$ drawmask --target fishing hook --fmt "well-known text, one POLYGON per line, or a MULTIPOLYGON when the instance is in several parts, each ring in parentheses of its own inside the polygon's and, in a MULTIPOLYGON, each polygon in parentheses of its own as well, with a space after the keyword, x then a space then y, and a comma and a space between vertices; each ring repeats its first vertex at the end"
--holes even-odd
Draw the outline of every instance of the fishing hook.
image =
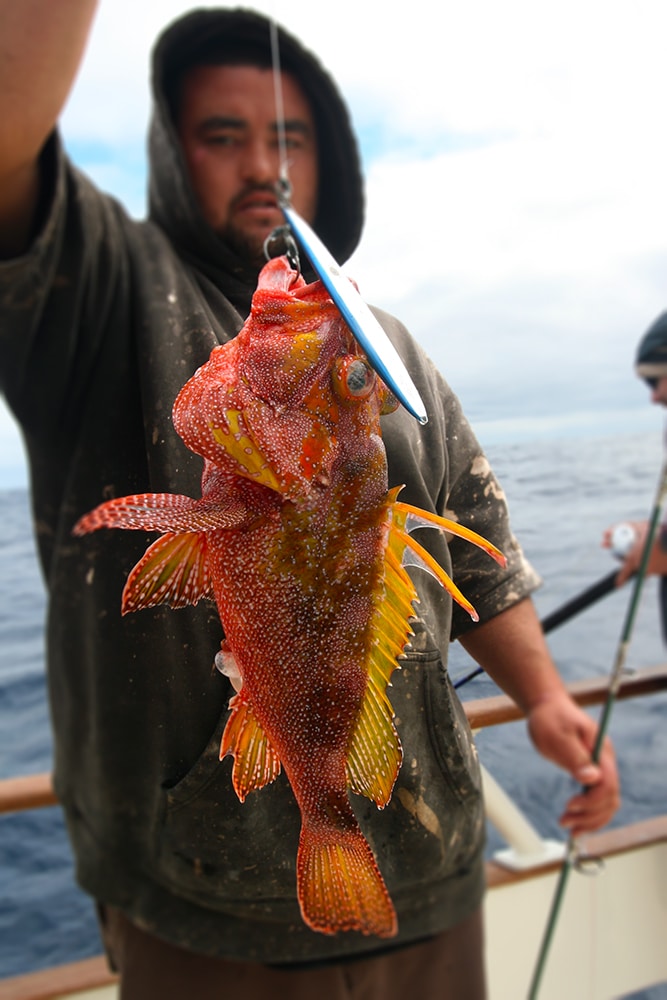
POLYGON ((264 253, 267 261, 278 255, 284 254, 293 270, 300 274, 301 272, 300 259, 297 244, 288 225, 284 225, 273 229, 266 238, 263 245, 264 253), (273 244, 280 248, 274 253, 271 248, 273 244))

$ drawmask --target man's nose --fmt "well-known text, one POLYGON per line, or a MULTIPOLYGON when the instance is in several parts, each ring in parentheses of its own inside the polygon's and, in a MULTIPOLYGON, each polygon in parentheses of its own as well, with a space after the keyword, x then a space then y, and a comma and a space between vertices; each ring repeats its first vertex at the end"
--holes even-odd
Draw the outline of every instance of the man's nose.
POLYGON ((244 180, 258 183, 274 183, 279 175, 279 158, 277 149, 265 141, 257 140, 248 143, 245 152, 243 163, 244 180))

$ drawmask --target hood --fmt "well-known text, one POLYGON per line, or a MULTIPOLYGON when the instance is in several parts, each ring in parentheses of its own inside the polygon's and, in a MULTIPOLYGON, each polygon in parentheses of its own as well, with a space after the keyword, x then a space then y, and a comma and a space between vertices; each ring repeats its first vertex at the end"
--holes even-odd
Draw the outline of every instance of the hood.
MULTIPOLYGON (((225 44, 238 39, 239 44, 260 43, 270 52, 270 20, 246 9, 209 8, 193 11, 169 25, 158 39, 153 52, 152 81, 154 105, 149 137, 150 182, 149 187, 149 217, 164 230, 180 255, 212 281, 246 314, 259 273, 229 249, 203 218, 191 186, 173 121, 167 94, 184 66, 193 64, 193 56, 202 45, 209 46, 215 38, 224 39, 225 44)), ((311 104, 316 124, 319 161, 319 197, 314 229, 340 264, 347 260, 357 246, 363 225, 364 207, 363 184, 358 148, 346 106, 334 82, 315 57, 302 47, 299 41, 278 27, 280 66, 298 79, 311 104)))

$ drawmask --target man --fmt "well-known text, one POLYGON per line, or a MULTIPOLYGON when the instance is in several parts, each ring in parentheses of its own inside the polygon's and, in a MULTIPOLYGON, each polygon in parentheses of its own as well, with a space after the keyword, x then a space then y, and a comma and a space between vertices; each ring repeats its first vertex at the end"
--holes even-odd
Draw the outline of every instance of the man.
MULTIPOLYGON (((301 922, 293 885, 299 811, 283 778, 239 803, 230 784, 229 761, 216 760, 232 688, 210 666, 222 634, 213 608, 153 609, 121 619, 117 609, 124 579, 146 545, 141 533, 99 533, 77 541, 70 536, 75 520, 105 498, 150 490, 198 495, 201 466, 174 432, 169 413, 177 391, 217 344, 236 335, 249 309, 266 235, 282 220, 273 194, 280 167, 267 20, 243 11, 197 11, 168 28, 154 49, 149 222, 138 224, 76 171, 64 155, 54 125, 72 82, 93 14, 93 0, 3 2, 0 140, 0 330, 3 389, 23 429, 30 462, 36 531, 49 594, 48 669, 55 738, 55 785, 66 814, 81 886, 99 902, 105 942, 122 976, 124 1000, 237 995, 271 997, 404 997, 410 994, 477 1000, 484 996, 480 905, 483 892, 483 815, 475 750, 445 670, 448 643, 454 636, 524 708, 536 746, 590 789, 569 801, 561 821, 576 834, 606 824, 618 805, 618 780, 609 742, 597 767, 591 760, 596 724, 568 698, 549 655, 529 595, 537 581, 511 534, 503 495, 451 391, 398 321, 378 313, 418 386, 430 418, 425 428, 399 410, 382 423, 391 484, 406 482, 406 498, 419 506, 456 516, 495 542, 509 557, 506 572, 460 541, 433 540, 432 552, 476 606, 482 622, 475 627, 429 579, 420 582, 420 619, 405 668, 394 673, 392 695, 406 757, 390 805, 381 813, 369 802, 354 803, 398 910, 399 934, 388 943, 349 933, 330 937, 312 932, 301 922)), ((346 110, 332 81, 297 41, 281 31, 280 50, 293 202, 342 264, 356 247, 364 218, 359 158, 346 110)))
MULTIPOLYGON (((635 372, 648 386, 652 403, 667 407, 667 312, 659 315, 650 326, 638 344, 635 362, 635 372)), ((663 634, 667 641, 667 526, 663 525, 657 534, 653 543, 646 570, 647 574, 660 576, 660 604, 663 634)), ((616 579, 616 585, 621 586, 640 568, 648 531, 648 521, 629 522, 634 531, 635 540, 625 557, 616 579)), ((613 525, 603 533, 603 546, 608 548, 612 546, 613 525)))

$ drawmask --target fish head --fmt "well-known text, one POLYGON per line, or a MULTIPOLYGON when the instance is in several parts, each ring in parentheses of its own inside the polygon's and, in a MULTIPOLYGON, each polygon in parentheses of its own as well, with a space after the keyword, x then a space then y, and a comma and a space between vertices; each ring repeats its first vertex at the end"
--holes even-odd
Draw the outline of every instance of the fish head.
POLYGON ((318 281, 308 285, 283 256, 267 263, 260 274, 248 321, 234 340, 215 349, 210 359, 184 387, 174 406, 174 421, 186 444, 205 457, 286 496, 309 491, 316 484, 327 483, 341 447, 363 449, 366 441, 379 435, 379 415, 397 407, 397 401, 371 367, 323 285, 318 281))

